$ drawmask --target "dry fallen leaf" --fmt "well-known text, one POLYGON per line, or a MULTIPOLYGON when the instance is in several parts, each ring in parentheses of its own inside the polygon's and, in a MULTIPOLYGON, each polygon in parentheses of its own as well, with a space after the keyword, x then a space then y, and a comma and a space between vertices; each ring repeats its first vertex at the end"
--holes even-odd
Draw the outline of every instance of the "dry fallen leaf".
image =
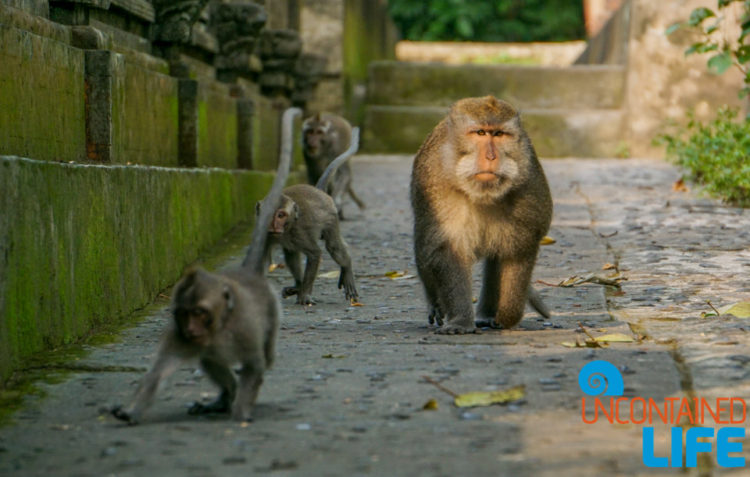
POLYGON ((750 302, 738 302, 738 303, 727 305, 718 309, 718 310, 722 315, 726 314, 730 314, 738 318, 750 318, 750 302))
POLYGON ((328 278, 335 279, 339 278, 340 271, 338 270, 333 270, 335 271, 331 271, 318 275, 318 278, 328 278))
POLYGON ((673 183, 672 190, 676 192, 688 192, 689 190, 687 186, 685 185, 684 180, 685 179, 681 178, 679 179, 673 183))
POLYGON ((423 410, 436 410, 440 407, 436 399, 432 398, 432 399, 428 400, 422 407, 423 410))
POLYGON ((626 280, 626 278, 617 276, 610 278, 601 277, 591 273, 584 276, 575 275, 560 282, 557 286, 562 287, 571 287, 587 283, 592 283, 620 288, 620 281, 626 280))
POLYGON ((383 275, 393 280, 401 280, 406 279, 415 278, 415 275, 410 274, 409 275, 407 270, 400 271, 396 270, 392 270, 394 271, 388 271, 383 275))
POLYGON ((342 359, 347 357, 347 355, 341 355, 327 354, 320 356, 325 359, 342 359))
POLYGON ((461 394, 455 397, 454 404, 458 407, 464 407, 487 406, 494 404, 501 404, 506 403, 524 398, 525 394, 525 385, 520 385, 501 391, 479 392, 472 392, 461 394))
POLYGON ((540 244, 540 245, 544 246, 554 244, 556 243, 556 240, 553 238, 549 236, 545 236, 541 239, 540 244))
POLYGON ((617 270, 617 266, 611 263, 605 263, 607 264, 603 265, 602 270, 617 270))
POLYGON ((270 273, 277 269, 278 268, 278 264, 274 263, 271 263, 268 268, 268 272, 270 273))
POLYGON ((633 342, 635 341, 633 337, 620 333, 612 333, 614 334, 609 334, 601 336, 595 338, 595 341, 602 343, 624 342, 633 342))
POLYGON ((356 299, 351 299, 350 302, 350 306, 357 307, 361 307, 366 306, 360 302, 355 300, 356 299))

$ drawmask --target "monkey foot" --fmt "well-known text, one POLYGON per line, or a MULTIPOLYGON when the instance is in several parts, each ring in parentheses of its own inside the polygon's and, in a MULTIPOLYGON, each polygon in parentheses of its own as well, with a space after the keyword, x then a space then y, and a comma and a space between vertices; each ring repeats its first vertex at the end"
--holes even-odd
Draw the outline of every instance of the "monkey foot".
POLYGON ((298 294, 297 297, 297 304, 302 305, 309 306, 318 304, 317 303, 317 301, 310 295, 302 295, 298 294))
POLYGON ((109 412, 116 418, 125 422, 129 425, 136 425, 137 421, 130 414, 123 410, 121 406, 114 406, 109 412))
POLYGON ((220 413, 225 413, 229 411, 229 407, 226 402, 222 400, 218 400, 208 404, 203 404, 198 402, 194 402, 188 410, 188 414, 193 415, 198 415, 220 413))
POLYGON ((495 323, 494 318, 478 317, 475 321, 476 327, 481 328, 504 329, 502 324, 495 323))
POLYGON ((436 330, 437 334, 455 335, 462 334, 480 334, 483 332, 474 326, 468 326, 453 324, 448 323, 436 330))
POLYGON ((432 309, 429 314, 428 316, 428 320, 429 324, 437 324, 437 326, 442 326, 443 324, 443 319, 442 315, 438 310, 434 309, 432 309))
POLYGON ((282 290, 282 298, 287 298, 298 294, 299 290, 296 286, 292 286, 288 287, 284 287, 282 290))

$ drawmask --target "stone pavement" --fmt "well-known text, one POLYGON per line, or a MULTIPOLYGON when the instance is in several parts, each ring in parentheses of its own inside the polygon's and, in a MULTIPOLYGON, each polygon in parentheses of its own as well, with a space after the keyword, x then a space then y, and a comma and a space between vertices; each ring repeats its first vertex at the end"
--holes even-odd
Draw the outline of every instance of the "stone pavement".
MULTIPOLYGON (((253 423, 241 425, 225 419, 187 416, 185 406, 194 400, 211 398, 215 390, 193 366, 185 366, 165 384, 141 425, 128 428, 107 415, 106 407, 127 401, 152 358, 167 315, 166 302, 138 325, 123 332, 121 341, 97 347, 68 367, 75 370, 55 384, 42 384, 46 398, 30 397, 12 424, 0 429, 0 475, 29 476, 173 475, 178 476, 272 475, 277 476, 463 476, 746 475, 748 471, 718 468, 714 458, 702 459, 697 469, 648 469, 642 462, 642 425, 582 422, 578 372, 592 359, 607 359, 622 371, 626 395, 662 400, 666 397, 748 397, 750 388, 750 322, 729 316, 700 318, 708 310, 707 299, 717 306, 750 299, 750 214, 671 188, 680 171, 660 161, 559 159, 543 162, 555 199, 555 216, 550 234, 558 242, 542 248, 535 278, 551 285, 576 275, 608 276, 607 263, 620 269, 622 289, 587 283, 569 288, 536 284, 554 313, 547 321, 529 311, 518 328, 467 336, 437 336, 428 325, 420 284, 416 277, 411 248, 411 212, 408 203, 410 156, 358 156, 353 159, 356 189, 369 206, 361 213, 350 203, 343 231, 352 251, 363 307, 348 307, 333 278, 320 277, 316 283, 317 307, 300 307, 286 300, 275 367, 266 374, 253 423), (470 408, 455 408, 452 397, 423 380, 426 375, 454 392, 498 390, 525 384, 525 398, 510 404, 470 408), (569 348, 560 343, 585 340, 579 322, 592 334, 619 333, 644 337, 640 342, 611 344, 606 348, 569 348), (391 269, 407 272, 395 281, 383 275, 391 269), (437 402, 437 410, 422 410, 431 398, 437 402)), ((667 456, 669 430, 656 424, 656 456, 667 456)), ((277 269, 270 276, 281 285, 290 281, 287 270, 277 269)), ((326 257, 320 273, 335 270, 334 263, 326 257)), ((750 441, 744 441, 744 457, 749 457, 750 441)), ((239 253, 227 265, 240 261, 239 253)))

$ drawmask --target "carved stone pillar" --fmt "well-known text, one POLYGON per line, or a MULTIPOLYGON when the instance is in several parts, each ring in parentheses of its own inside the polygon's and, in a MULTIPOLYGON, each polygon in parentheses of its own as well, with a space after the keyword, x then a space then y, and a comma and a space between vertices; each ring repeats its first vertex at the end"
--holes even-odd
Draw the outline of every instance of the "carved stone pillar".
POLYGON ((266 23, 268 16, 264 8, 253 1, 214 4, 211 15, 211 28, 219 43, 219 53, 216 58, 215 62, 218 78, 224 81, 233 81, 238 76, 254 77, 261 71, 262 67, 259 57, 255 53, 261 30, 266 23))
POLYGON ((294 78, 295 66, 302 49, 302 43, 299 33, 293 30, 280 29, 278 30, 265 30, 261 31, 260 54, 263 65, 263 71, 260 76, 259 83, 264 94, 289 96, 294 88, 294 78))
POLYGON ((295 65, 294 74, 294 90, 292 91, 291 100, 294 105, 304 109, 307 102, 312 99, 316 87, 324 75, 327 62, 326 56, 309 53, 303 53, 298 58, 295 65))
POLYGON ((186 44, 190 42, 191 38, 192 26, 197 20, 201 12, 208 2, 208 0, 153 0, 153 5, 156 11, 155 40, 160 42, 186 44))

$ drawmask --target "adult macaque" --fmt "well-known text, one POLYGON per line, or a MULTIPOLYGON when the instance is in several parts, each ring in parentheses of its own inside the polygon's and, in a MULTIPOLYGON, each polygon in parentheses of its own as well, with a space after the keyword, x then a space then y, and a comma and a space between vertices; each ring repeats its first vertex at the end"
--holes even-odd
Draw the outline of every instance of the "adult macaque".
POLYGON ((163 337, 155 363, 142 380, 132 402, 126 407, 116 407, 111 411, 115 417, 130 424, 138 423, 146 409, 151 405, 160 382, 174 371, 184 360, 197 358, 203 370, 220 391, 218 398, 210 404, 195 403, 189 410, 189 414, 221 413, 230 412, 233 419, 243 421, 251 420, 253 407, 263 380, 263 373, 273 364, 275 343, 281 312, 277 294, 269 284, 265 276, 264 251, 268 229, 289 171, 291 152, 291 131, 293 118, 301 113, 299 109, 291 108, 284 113, 283 124, 284 129, 281 159, 271 190, 262 205, 247 255, 240 269, 222 273, 212 273, 198 268, 187 271, 174 288, 172 299, 172 320, 163 337), (236 364, 240 365, 238 382, 231 367, 236 364))
POLYGON ((351 144, 347 150, 330 163, 317 182, 315 187, 305 184, 294 185, 285 189, 268 230, 267 254, 269 258, 271 248, 277 244, 282 247, 286 264, 294 278, 294 286, 282 288, 282 297, 297 295, 297 304, 310 305, 317 303, 311 294, 322 256, 322 251, 317 241, 322 238, 329 253, 336 263, 341 267, 338 288, 343 288, 347 299, 351 302, 358 300, 351 260, 347 246, 340 233, 337 209, 331 197, 323 192, 338 168, 357 150, 359 131, 357 127, 351 131, 351 144), (303 275, 301 259, 303 253, 306 257, 306 263, 303 275))
MULTIPOLYGON (((350 144, 352 127, 343 117, 330 113, 323 112, 307 118, 303 123, 303 154, 307 168, 309 185, 316 184, 325 170, 333 160, 342 154, 350 144)), ((364 202, 357 196, 352 187, 352 173, 350 165, 346 161, 338 167, 333 178, 324 190, 333 198, 338 212, 339 218, 343 220, 343 197, 346 192, 361 210, 365 208, 364 202)))
POLYGON ((476 332, 471 285, 471 266, 480 259, 484 259, 484 277, 477 310, 476 325, 510 328, 521 320, 527 300, 546 318, 549 314, 540 297, 529 285, 540 241, 548 230, 552 214, 552 203, 548 184, 533 147, 521 124, 518 112, 509 104, 490 96, 479 98, 466 98, 455 103, 447 116, 431 132, 416 155, 411 178, 411 198, 415 220, 414 233, 416 263, 429 306, 429 322, 441 326, 438 333, 457 334, 476 332))

